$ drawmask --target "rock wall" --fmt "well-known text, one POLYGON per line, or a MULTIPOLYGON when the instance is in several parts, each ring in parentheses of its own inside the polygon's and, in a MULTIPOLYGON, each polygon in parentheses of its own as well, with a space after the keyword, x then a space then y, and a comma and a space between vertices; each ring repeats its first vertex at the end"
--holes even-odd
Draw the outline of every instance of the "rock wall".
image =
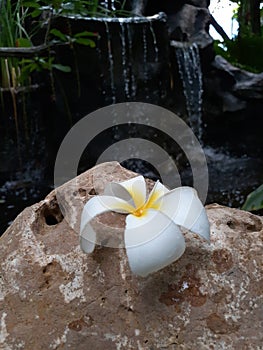
MULTIPOLYGON (((1 273, 0 286, 0 348, 4 350, 24 349, 29 350, 64 349, 91 350, 112 349, 122 350, 133 349, 212 349, 216 350, 249 349, 261 349, 263 341, 262 328, 263 282, 262 275, 263 219, 249 213, 212 204, 206 208, 211 225, 211 245, 201 242, 197 237, 185 232, 187 248, 182 258, 168 267, 144 279, 131 275, 124 250, 97 247, 93 254, 87 256, 81 252, 78 242, 78 233, 71 229, 59 209, 54 190, 42 201, 24 210, 2 237, 0 243, 1 273)), ((136 176, 115 162, 104 164, 83 174, 60 188, 60 192, 69 200, 65 210, 78 227, 81 205, 95 194, 94 183, 102 183, 96 194, 102 193, 104 184, 112 180, 119 181, 136 176), (77 198, 80 205, 80 210, 74 211, 69 202, 77 198), (100 178, 94 178, 95 174, 100 174, 100 178)), ((99 220, 123 229, 123 214, 106 214, 99 220)))

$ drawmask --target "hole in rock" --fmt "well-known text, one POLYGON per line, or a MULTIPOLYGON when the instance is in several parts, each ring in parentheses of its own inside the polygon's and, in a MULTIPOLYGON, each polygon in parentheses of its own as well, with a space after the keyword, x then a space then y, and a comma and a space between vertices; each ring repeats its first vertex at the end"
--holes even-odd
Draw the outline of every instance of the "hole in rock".
POLYGON ((85 197, 86 195, 86 190, 82 188, 81 187, 78 191, 78 192, 81 197, 85 197))
POLYGON ((234 222, 230 220, 227 222, 227 226, 232 229, 235 229, 236 226, 234 222))
POLYGON ((63 218, 64 218, 57 203, 50 203, 50 205, 44 209, 43 214, 43 216, 47 225, 49 226, 53 226, 58 224, 58 223, 62 222, 63 218))
POLYGON ((52 226, 58 224, 58 221, 56 217, 52 215, 49 215, 45 217, 46 224, 49 226, 52 226))
POLYGON ((94 188, 93 188, 89 191, 89 195, 96 195, 97 194, 94 188))

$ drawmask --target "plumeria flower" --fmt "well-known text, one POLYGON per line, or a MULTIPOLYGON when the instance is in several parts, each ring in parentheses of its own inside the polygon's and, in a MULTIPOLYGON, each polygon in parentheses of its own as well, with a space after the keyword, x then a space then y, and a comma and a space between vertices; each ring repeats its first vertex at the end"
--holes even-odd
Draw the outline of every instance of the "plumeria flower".
POLYGON ((185 249, 185 239, 179 227, 183 227, 197 234, 208 241, 210 240, 210 228, 205 209, 197 195, 196 190, 190 187, 179 187, 170 191, 158 181, 155 184, 147 199, 147 190, 145 180, 143 176, 138 176, 129 180, 118 183, 114 182, 107 184, 103 196, 93 196, 84 206, 81 219, 80 236, 80 244, 83 251, 89 254, 95 249, 96 233, 89 222, 98 215, 110 211, 127 214, 124 236, 124 242, 130 267, 133 273, 144 277, 151 273, 159 270, 180 258, 185 249))

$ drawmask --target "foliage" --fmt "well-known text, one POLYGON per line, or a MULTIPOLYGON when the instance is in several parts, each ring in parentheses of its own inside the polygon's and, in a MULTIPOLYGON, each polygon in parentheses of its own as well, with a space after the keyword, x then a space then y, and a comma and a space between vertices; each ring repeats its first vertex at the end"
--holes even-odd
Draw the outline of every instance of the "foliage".
POLYGON ((230 62, 235 65, 239 67, 256 73, 263 71, 263 59, 262 61, 263 53, 263 37, 256 35, 248 35, 241 38, 236 37, 231 40, 225 40, 222 44, 219 40, 214 42, 214 48, 216 53, 224 57, 230 62))
POLYGON ((215 41, 214 46, 216 53, 224 57, 233 64, 241 68, 257 73, 263 71, 263 63, 262 59, 263 55, 263 36, 262 38, 263 28, 260 23, 261 23, 263 13, 260 9, 260 3, 263 1, 253 0, 230 0, 233 2, 238 3, 238 7, 233 14, 233 18, 237 20, 239 24, 239 28, 238 35, 231 40, 224 40, 223 42, 215 41))
POLYGON ((126 1, 118 1, 118 9, 112 10, 106 8, 100 5, 99 0, 74 0, 70 1, 66 0, 54 0, 50 1, 46 0, 33 0, 29 1, 24 1, 23 5, 31 9, 31 16, 36 17, 40 16, 44 11, 49 11, 53 16, 64 15, 73 15, 93 17, 114 17, 121 16, 130 15, 130 13, 124 10, 125 4, 126 1))
MULTIPOLYGON (((34 46, 33 39, 36 34, 41 31, 43 26, 46 27, 46 34, 43 42, 49 46, 63 43, 70 45, 77 44, 95 47, 95 43, 92 39, 96 34, 85 31, 72 36, 66 35, 55 29, 50 30, 50 24, 53 14, 58 15, 68 13, 82 14, 88 12, 94 15, 98 9, 98 0, 90 1, 75 0, 70 2, 62 0, 57 0, 49 1, 43 0, 27 1, 19 0, 15 2, 11 0, 0 0, 0 47, 10 47, 25 48, 34 46)), ((40 57, 36 54, 31 58, 16 57, 0 58, 0 68, 1 76, 0 86, 4 88, 17 88, 21 85, 30 84, 32 73, 56 69, 66 72, 70 71, 70 67, 64 66, 54 62, 54 57, 40 57)))
POLYGON ((246 200, 242 208, 243 210, 252 211, 263 209, 263 185, 262 185, 255 190, 248 195, 246 200))
MULTIPOLYGON (((22 8, 20 0, 17 1, 16 4, 12 4, 11 0, 4 1, 0 1, 0 47, 30 47, 32 44, 29 36, 25 28, 24 23, 27 16, 28 12, 22 8)), ((19 59, 15 58, 0 58, 1 75, 2 79, 1 86, 4 87, 13 87, 18 85, 18 82, 21 68, 19 59)))
POLYGON ((55 44, 57 39, 59 44, 60 43, 66 43, 70 45, 74 44, 75 43, 82 45, 89 46, 93 48, 95 47, 95 42, 89 38, 93 37, 97 34, 86 31, 81 32, 71 36, 63 33, 57 29, 50 29, 50 34, 54 36, 54 39, 51 41, 55 44))
POLYGON ((45 70, 51 71, 53 69, 57 69, 64 72, 69 72, 71 71, 70 67, 59 64, 54 63, 54 57, 39 57, 37 56, 31 59, 24 59, 21 61, 22 65, 21 74, 21 79, 24 80, 33 72, 41 72, 45 70))
MULTIPOLYGON (((26 22, 29 17, 30 13, 29 9, 22 6, 22 1, 20 0, 14 3, 10 0, 0 1, 0 47, 11 47, 22 48, 32 47, 33 45, 31 38, 32 33, 27 30, 26 26, 26 22)), ((46 69, 51 70, 54 68, 62 70, 68 70, 67 68, 53 63, 54 59, 50 57, 42 58, 36 56, 31 59, 23 59, 23 57, 14 57, 2 58, 0 59, 1 73, 1 88, 17 88, 22 85, 27 85, 31 83, 31 75, 34 71, 39 72, 46 69)))

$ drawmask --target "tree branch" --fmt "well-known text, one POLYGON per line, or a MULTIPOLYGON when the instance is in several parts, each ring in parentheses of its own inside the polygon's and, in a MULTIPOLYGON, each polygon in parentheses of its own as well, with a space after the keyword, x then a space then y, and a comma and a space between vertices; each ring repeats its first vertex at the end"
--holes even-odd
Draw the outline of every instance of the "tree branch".
POLYGON ((31 56, 42 54, 46 52, 50 49, 50 45, 38 45, 40 46, 26 47, 0 47, 0 57, 33 57, 31 56))
POLYGON ((211 13, 210 15, 210 23, 221 36, 224 40, 230 40, 230 39, 224 30, 218 23, 215 19, 211 13))

